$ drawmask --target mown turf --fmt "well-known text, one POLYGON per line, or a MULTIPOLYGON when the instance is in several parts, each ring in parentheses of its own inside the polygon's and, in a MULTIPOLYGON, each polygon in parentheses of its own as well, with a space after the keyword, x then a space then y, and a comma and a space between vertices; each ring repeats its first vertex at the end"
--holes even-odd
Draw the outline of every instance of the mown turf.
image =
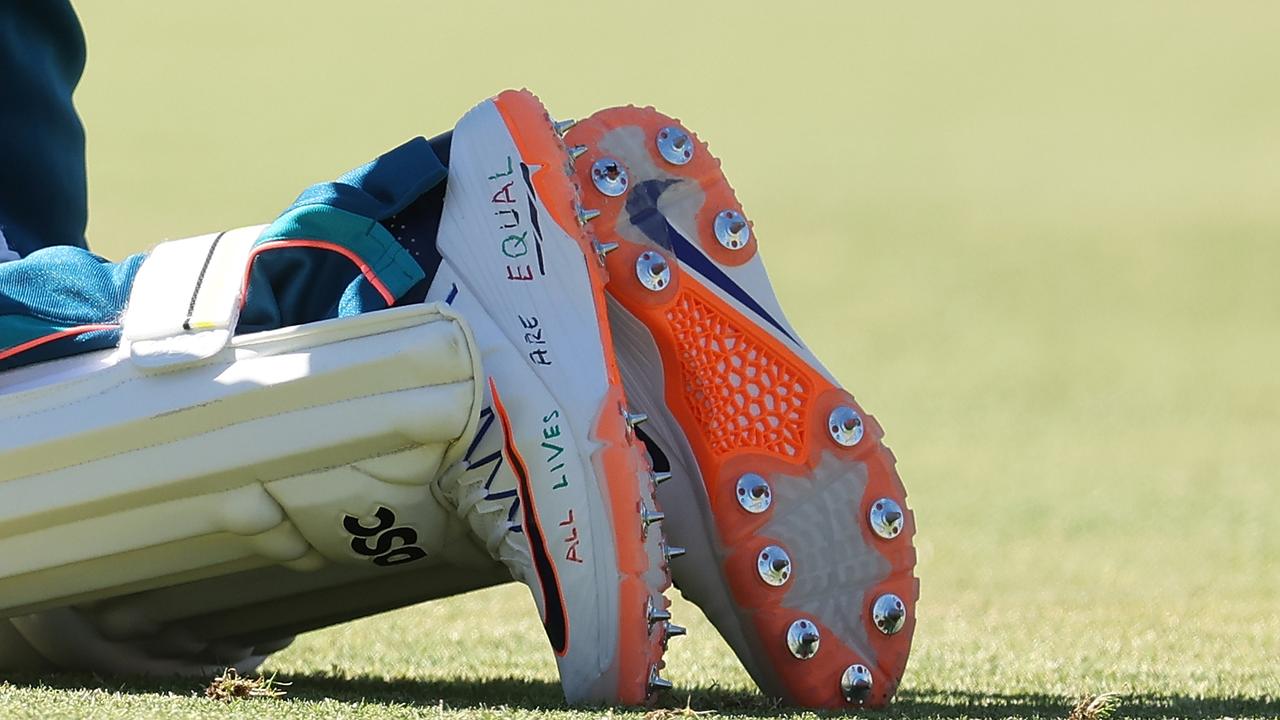
MULTIPOLYGON (((1064 717, 1080 693, 1122 692, 1121 717, 1280 717, 1280 490, 1280 332, 1280 105, 1276 6, 1264 3, 962 3, 922 7, 787 2, 760 9, 737 3, 599 7, 535 4, 483 9, 409 3, 260 3, 163 4, 117 1, 84 5, 91 63, 79 101, 90 133, 91 241, 114 256, 163 239, 269 219, 305 185, 331 176, 414 134, 444 130, 476 100, 505 87, 528 85, 563 116, 618 102, 650 103, 683 118, 719 152, 757 230, 781 299, 802 334, 886 427, 917 512, 922 588, 915 653, 891 717, 1064 717)), ((564 711, 551 662, 524 590, 509 586, 307 635, 267 665, 291 686, 288 698, 223 704, 200 697, 204 685, 75 677, 15 678, 0 687, 0 717, 499 717, 543 714, 592 719, 605 711, 564 711)), ((668 656, 675 704, 742 717, 776 716, 702 618, 684 604, 675 613, 691 632, 668 656)))

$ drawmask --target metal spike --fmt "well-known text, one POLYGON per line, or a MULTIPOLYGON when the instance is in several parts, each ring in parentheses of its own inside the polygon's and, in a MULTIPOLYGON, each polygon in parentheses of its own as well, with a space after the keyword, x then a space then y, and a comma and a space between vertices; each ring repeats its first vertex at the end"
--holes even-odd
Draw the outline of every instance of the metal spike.
POLYGON ((741 507, 748 512, 754 514, 763 513, 769 509, 772 500, 771 489, 766 480, 758 474, 749 472, 742 475, 736 483, 736 497, 741 507))
POLYGON ((881 538, 888 540, 895 538, 902 532, 904 525, 904 515, 901 506, 890 498, 879 498, 873 505, 869 513, 869 520, 872 530, 881 538))
POLYGON ((592 246, 599 263, 603 268, 606 262, 606 256, 620 247, 618 242, 610 242, 602 243, 597 240, 592 240, 592 246))
POLYGON ((596 160, 592 165, 590 174, 594 187, 602 194, 609 197, 618 197, 624 194, 629 186, 629 174, 620 161, 611 157, 603 157, 596 160))
POLYGON ((602 213, 598 210, 594 209, 579 209, 578 215, 578 219, 581 224, 585 224, 598 217, 602 213))
POLYGON ((665 519, 665 514, 656 510, 651 510, 646 507, 642 507, 640 512, 641 520, 642 539, 647 537, 648 529, 651 525, 660 522, 665 519))
POLYGON ((576 160, 588 151, 588 147, 585 145, 576 145, 568 148, 568 152, 572 160, 576 160))
POLYGON ((687 630, 684 626, 677 625, 668 621, 664 625, 664 634, 661 641, 664 650, 669 649, 669 642, 672 638, 687 635, 687 630))
POLYGON ((625 412, 624 417, 629 427, 633 428, 645 422, 649 419, 647 414, 639 412, 633 413, 629 412, 625 412))
POLYGON ((678 127, 669 126, 661 129, 656 136, 656 142, 659 152, 667 162, 677 165, 686 165, 691 159, 695 148, 689 144, 690 139, 687 133, 678 127))
POLYGON ((846 447, 854 446, 863 438, 865 430, 862 417, 856 410, 849 406, 841 405, 832 410, 828 420, 828 429, 833 440, 840 445, 846 447))
POLYGON ((552 122, 556 133, 562 136, 579 122, 575 119, 566 119, 564 120, 552 122))
POLYGON ((664 556, 668 561, 672 559, 680 557, 686 554, 687 550, 685 548, 677 546, 666 546, 664 549, 664 556))
POLYGON ((636 258, 636 275, 640 282, 648 289, 655 292, 660 291, 669 285, 671 278, 671 268, 665 257, 655 251, 644 251, 636 258))
POLYGON ((813 658, 817 653, 820 647, 820 634, 816 626, 809 620, 804 617, 793 622, 788 629, 786 636, 786 641, 788 648, 794 657, 801 660, 807 660, 813 658))
POLYGON ((665 471, 661 472, 654 471, 651 475, 653 481, 655 485, 664 483, 672 478, 674 474, 665 471))
POLYGON ((840 680, 841 691, 847 702, 861 704, 866 700, 870 693, 873 682, 873 677, 869 669, 864 665, 856 663, 847 667, 840 680))
POLYGON ((646 507, 641 509, 641 518, 645 527, 664 520, 666 515, 660 511, 650 509, 646 507))
POLYGON ((741 214, 731 209, 720 212, 715 218, 713 224, 713 230, 719 244, 729 250, 739 250, 746 246, 750 239, 750 229, 741 214))
POLYGON ((652 625, 658 622, 663 622, 671 620, 671 615, 668 611, 656 608, 651 605, 649 606, 647 615, 649 624, 652 625))
POLYGON ((646 617, 649 618, 649 624, 652 625, 656 620, 654 617, 656 613, 660 612, 658 608, 655 607, 653 597, 651 596, 646 597, 646 617))
POLYGON ((673 688, 673 684, 669 681, 659 676, 655 667, 650 677, 649 682, 650 690, 669 690, 673 688))
POLYGON ((782 547, 775 545, 769 545, 762 549, 758 555, 757 566, 758 573, 761 579, 770 586, 779 587, 787 583, 792 572, 791 560, 788 554, 782 547))
POLYGON ((887 635, 892 635, 902 630, 906 622, 907 614, 905 605, 900 597, 892 593, 886 593, 878 597, 872 605, 872 617, 874 625, 883 633, 887 635))

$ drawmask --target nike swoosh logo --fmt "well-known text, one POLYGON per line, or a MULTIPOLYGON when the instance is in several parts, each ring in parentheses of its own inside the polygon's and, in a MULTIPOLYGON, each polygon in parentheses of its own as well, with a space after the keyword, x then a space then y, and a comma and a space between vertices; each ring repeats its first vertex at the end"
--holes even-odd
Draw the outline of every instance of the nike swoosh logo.
POLYGON ((801 344, 747 292, 681 234, 658 208, 658 200, 667 188, 679 181, 655 179, 638 183, 632 190, 627 200, 625 209, 630 223, 656 244, 673 252, 678 260, 699 273, 775 328, 794 343, 801 344))
POLYGON ((523 512, 524 534, 528 541, 531 556, 544 601, 545 615, 542 619, 545 631, 557 656, 564 655, 568 647, 568 618, 558 577, 545 537, 537 517, 531 484, 527 467, 514 443, 511 423, 502 403, 494 380, 490 378, 489 383, 494 409, 503 430, 503 445, 508 463, 516 477, 518 494, 523 512))

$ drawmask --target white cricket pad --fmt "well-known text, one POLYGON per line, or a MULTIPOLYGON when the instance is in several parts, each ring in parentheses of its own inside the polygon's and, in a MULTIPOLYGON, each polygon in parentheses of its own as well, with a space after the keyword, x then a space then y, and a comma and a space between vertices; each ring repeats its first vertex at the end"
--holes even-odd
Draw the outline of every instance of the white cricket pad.
POLYGON ((419 305, 240 336, 233 334, 249 248, 258 233, 251 229, 164 244, 144 265, 124 325, 121 348, 25 367, 0 375, 0 616, 13 616, 270 566, 312 570, 346 563, 387 569, 422 561, 441 541, 443 511, 430 493, 437 471, 459 458, 475 428, 480 397, 478 357, 467 326, 445 306, 419 305))

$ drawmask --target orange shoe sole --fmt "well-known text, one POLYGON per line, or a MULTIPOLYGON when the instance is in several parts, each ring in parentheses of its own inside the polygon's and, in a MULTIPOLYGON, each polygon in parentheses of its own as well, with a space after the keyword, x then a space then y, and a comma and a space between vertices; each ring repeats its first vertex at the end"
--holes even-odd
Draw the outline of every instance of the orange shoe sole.
MULTIPOLYGON (((601 213, 591 224, 600 243, 618 245, 607 257, 609 295, 652 335, 663 380, 662 399, 692 452, 700 478, 674 478, 670 484, 700 481, 705 497, 702 521, 715 527, 712 553, 738 616, 728 621, 706 608, 714 623, 737 623, 747 637, 746 647, 734 647, 764 690, 806 708, 881 707, 892 697, 904 672, 914 631, 918 581, 913 575, 915 523, 880 425, 819 367, 786 323, 748 295, 724 289, 757 257, 757 241, 730 186, 707 147, 677 121, 650 108, 623 107, 600 111, 568 131, 568 143, 586 147, 576 166, 585 202, 601 213), (681 217, 667 222, 667 239, 644 229, 661 207, 681 217), (789 554, 781 584, 764 579, 779 547, 789 554), (762 511, 748 511, 748 492, 763 492, 773 503, 762 511), (787 635, 802 637, 816 627, 819 643, 792 650, 787 635), (657 193, 641 211, 629 203, 636 192, 657 193), (768 480, 764 491, 739 483, 748 475, 768 480), (645 283, 642 267, 654 268, 670 274, 645 283), (718 220, 730 238, 722 243, 715 229, 718 220), (852 409, 854 416, 832 416, 840 408, 852 409), (813 541, 795 547, 807 532, 813 541)), ((707 536, 671 524, 670 511, 666 530, 673 543, 692 545, 707 536)), ((706 568, 684 570, 675 563, 676 584, 683 587, 682 572, 704 572, 706 568)))

